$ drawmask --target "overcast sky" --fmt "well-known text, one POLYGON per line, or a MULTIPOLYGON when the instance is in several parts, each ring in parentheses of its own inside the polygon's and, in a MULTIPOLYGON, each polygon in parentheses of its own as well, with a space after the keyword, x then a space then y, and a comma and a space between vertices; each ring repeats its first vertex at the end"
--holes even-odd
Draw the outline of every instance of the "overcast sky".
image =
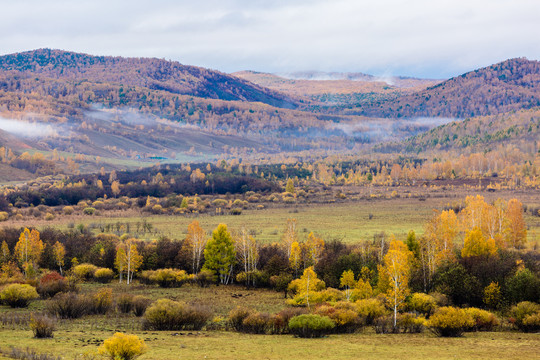
POLYGON ((445 78, 514 57, 540 58, 540 0, 334 0, 330 1, 306 0, 189 0, 120 1, 116 0, 0 0, 0 53, 4 54, 46 47, 103 55, 158 57, 230 72, 246 69, 269 72, 283 72, 305 70, 366 72, 377 75, 402 75, 437 78, 445 78))

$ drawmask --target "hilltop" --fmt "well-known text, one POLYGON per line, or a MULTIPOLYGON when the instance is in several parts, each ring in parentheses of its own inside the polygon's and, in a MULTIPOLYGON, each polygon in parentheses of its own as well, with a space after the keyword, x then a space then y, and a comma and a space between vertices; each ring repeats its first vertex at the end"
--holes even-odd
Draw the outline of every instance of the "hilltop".
POLYGON ((154 58, 131 58, 104 56, 95 56, 67 51, 46 49, 39 49, 31 51, 0 56, 0 71, 34 75, 45 78, 74 81, 79 80, 143 87, 153 90, 163 90, 174 94, 189 95, 203 98, 260 102, 279 107, 294 108, 296 102, 284 95, 249 82, 217 71, 194 66, 184 65, 178 62, 154 58))

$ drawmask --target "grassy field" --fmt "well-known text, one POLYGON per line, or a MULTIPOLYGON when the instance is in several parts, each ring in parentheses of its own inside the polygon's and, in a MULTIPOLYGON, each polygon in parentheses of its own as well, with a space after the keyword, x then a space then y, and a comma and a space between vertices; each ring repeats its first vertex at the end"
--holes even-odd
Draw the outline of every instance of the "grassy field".
MULTIPOLYGON (((433 209, 440 208, 445 204, 439 199, 429 199, 421 203, 416 199, 393 199, 389 200, 364 201, 330 204, 317 204, 286 208, 270 208, 259 210, 244 210, 242 215, 210 215, 206 214, 186 216, 162 215, 143 215, 132 210, 112 212, 99 216, 86 216, 78 215, 58 217, 50 222, 40 219, 32 220, 32 225, 41 228, 50 226, 67 229, 70 224, 85 224, 99 231, 99 227, 106 224, 129 223, 132 231, 136 228, 136 223, 141 223, 143 219, 152 224, 155 234, 141 234, 140 238, 155 238, 161 234, 174 238, 185 238, 188 224, 196 218, 209 233, 220 223, 226 223, 231 230, 240 229, 242 225, 256 232, 256 237, 264 243, 280 242, 287 218, 297 219, 300 238, 304 238, 312 231, 322 236, 325 240, 340 239, 348 243, 373 239, 373 235, 383 231, 403 238, 410 229, 418 233, 423 233, 423 224, 431 216, 433 209)), ((28 219, 17 221, 10 219, 1 226, 28 226, 28 219)))
MULTIPOLYGON (((378 335, 367 330, 362 333, 346 335, 334 335, 320 339, 301 339, 288 335, 251 335, 218 331, 184 332, 151 332, 137 331, 133 332, 145 340, 149 349, 147 353, 139 358, 143 360, 214 359, 349 359, 353 358, 372 359, 512 359, 538 359, 538 349, 540 345, 540 336, 532 334, 492 332, 486 333, 470 333, 461 338, 437 338, 429 333, 420 334, 378 335)), ((102 341, 111 336, 117 329, 111 327, 107 329, 62 329, 56 332, 54 339, 33 339, 31 331, 16 329, 0 329, 0 348, 6 348, 12 346, 35 349, 40 352, 61 355, 63 359, 92 359, 102 341)))
MULTIPOLYGON (((147 343, 149 351, 139 359, 145 360, 202 359, 327 359, 331 360, 356 358, 369 359, 510 359, 514 358, 529 359, 539 358, 537 350, 540 346, 540 336, 509 331, 469 333, 460 338, 438 338, 426 330, 423 334, 403 334, 385 335, 375 334, 370 326, 355 334, 333 335, 320 339, 302 339, 287 335, 252 335, 221 331, 143 331, 141 325, 142 320, 134 316, 112 312, 106 315, 94 315, 72 320, 59 320, 53 339, 35 339, 26 325, 0 325, 0 348, 5 350, 14 347, 60 356, 65 360, 78 359, 98 359, 97 350, 102 342, 117 332, 136 334, 147 343)), ((155 286, 129 285, 114 283, 106 285, 92 283, 81 285, 81 293, 91 293, 105 286, 112 288, 115 296, 125 292, 149 297, 153 299, 168 298, 208 307, 217 317, 225 318, 230 310, 240 305, 263 312, 276 313, 286 306, 281 293, 263 289, 251 290, 238 286, 214 286, 203 288, 188 285, 180 288, 164 289, 155 286)), ((6 306, 0 306, 0 316, 8 312, 26 314, 35 311, 44 311, 45 300, 31 302, 29 309, 12 309, 6 306)))
MULTIPOLYGON (((32 220, 31 225, 40 228, 50 226, 67 229, 70 224, 84 224, 93 228, 96 233, 106 224, 129 223, 132 233, 136 228, 136 224, 146 221, 153 225, 153 233, 135 234, 142 239, 154 239, 162 235, 175 239, 184 238, 187 232, 187 225, 196 218, 209 234, 220 223, 228 224, 230 230, 237 230, 244 226, 255 232, 256 238, 265 243, 280 242, 287 218, 297 218, 299 237, 304 240, 311 231, 322 236, 325 240, 340 239, 347 243, 354 243, 373 239, 374 235, 383 231, 387 234, 393 234, 403 240, 409 230, 413 230, 418 234, 423 234, 425 222, 432 216, 434 209, 442 209, 450 200, 443 198, 429 198, 422 202, 417 199, 396 198, 394 199, 364 200, 342 203, 304 205, 286 208, 280 207, 257 210, 244 210, 241 216, 204 214, 187 216, 163 215, 144 215, 133 210, 108 212, 100 216, 88 216, 78 215, 58 217, 50 222, 42 219, 32 220)), ((525 220, 529 228, 528 237, 530 246, 538 243, 540 231, 540 217, 534 217, 526 212, 525 220)), ((10 219, 1 225, 21 227, 30 225, 27 219, 17 221, 10 219)))

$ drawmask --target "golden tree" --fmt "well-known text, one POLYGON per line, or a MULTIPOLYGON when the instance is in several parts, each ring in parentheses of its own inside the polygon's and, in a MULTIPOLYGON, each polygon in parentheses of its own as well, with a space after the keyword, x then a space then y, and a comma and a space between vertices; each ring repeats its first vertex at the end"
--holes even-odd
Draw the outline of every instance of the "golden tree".
POLYGON ((286 255, 287 253, 287 258, 290 258, 291 254, 291 247, 293 243, 298 241, 297 224, 297 220, 295 219, 287 219, 285 230, 283 236, 283 242, 285 247, 286 255))
POLYGON ((53 255, 56 265, 58 265, 59 266, 60 274, 64 274, 63 273, 62 267, 64 266, 64 262, 65 254, 66 253, 64 245, 57 241, 56 242, 53 246, 53 255))
POLYGON ((207 237, 205 232, 202 228, 197 220, 195 220, 188 225, 188 233, 184 245, 185 249, 191 253, 192 261, 192 268, 193 274, 197 274, 200 269, 204 251, 207 241, 207 237))
POLYGON ((301 263, 302 251, 300 244, 296 241, 294 242, 293 242, 291 246, 291 250, 289 258, 289 263, 291 268, 295 271, 296 277, 298 276, 298 271, 300 267, 301 263))
POLYGON ((351 290, 356 284, 356 282, 354 277, 354 273, 352 270, 348 270, 343 272, 341 277, 340 280, 340 287, 345 288, 345 292, 346 298, 349 302, 351 295, 351 290))
POLYGON ((257 267, 259 256, 259 244, 254 237, 249 235, 247 228, 243 226, 240 231, 235 237, 235 242, 237 257, 239 258, 239 262, 243 265, 246 276, 246 284, 249 285, 250 283, 255 287, 255 278, 254 273, 257 269, 257 267))
POLYGON ((462 257, 481 256, 486 256, 495 255, 497 251, 497 247, 495 243, 494 239, 485 237, 480 228, 477 227, 467 233, 464 240, 464 246, 461 252, 462 257))
POLYGON ((515 199, 511 199, 508 203, 506 214, 507 221, 505 229, 506 241, 509 245, 515 248, 521 248, 525 245, 527 236, 527 231, 525 223, 523 219, 523 208, 522 204, 519 200, 515 199))
POLYGON ((304 245, 305 253, 305 260, 306 266, 312 266, 315 268, 321 257, 324 250, 325 244, 323 239, 315 236, 311 231, 308 236, 307 240, 304 245))
POLYGON ((34 229, 30 231, 27 227, 20 235, 20 237, 15 247, 14 253, 19 263, 24 268, 25 277, 32 273, 37 268, 37 264, 40 258, 44 248, 43 242, 40 239, 40 235, 38 231, 34 229))
POLYGON ((384 264, 381 268, 382 272, 379 276, 388 284, 385 296, 387 300, 392 306, 394 314, 394 328, 397 324, 397 312, 399 307, 401 306, 409 292, 408 284, 410 275, 410 266, 413 255, 402 241, 395 240, 390 243, 388 252, 384 257, 384 264))

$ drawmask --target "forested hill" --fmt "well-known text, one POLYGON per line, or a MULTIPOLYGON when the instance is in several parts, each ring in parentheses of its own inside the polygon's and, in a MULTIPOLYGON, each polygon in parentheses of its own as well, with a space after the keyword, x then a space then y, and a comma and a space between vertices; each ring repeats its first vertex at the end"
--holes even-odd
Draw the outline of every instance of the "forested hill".
POLYGON ((295 102, 287 96, 278 92, 267 89, 242 79, 216 71, 199 67, 183 65, 178 62, 152 58, 131 58, 100 56, 95 56, 59 50, 41 49, 30 51, 0 56, 0 73, 17 73, 54 79, 75 81, 82 80, 93 82, 101 82, 143 87, 153 90, 164 90, 172 93, 206 98, 226 100, 237 100, 253 102, 260 102, 279 107, 290 108, 295 107, 295 102))
POLYGON ((431 150, 455 150, 460 152, 466 149, 470 151, 488 151, 500 146, 511 149, 513 145, 533 154, 538 152, 540 141, 540 108, 536 108, 501 114, 475 117, 442 125, 425 132, 421 133, 401 142, 381 144, 376 149, 385 152, 395 152, 420 153, 431 150))
POLYGON ((351 113, 373 116, 386 117, 451 117, 464 118, 476 116, 492 115, 512 111, 540 106, 540 62, 528 60, 524 58, 515 58, 487 67, 475 70, 450 79, 439 84, 417 92, 392 99, 372 102, 350 110, 351 113))

